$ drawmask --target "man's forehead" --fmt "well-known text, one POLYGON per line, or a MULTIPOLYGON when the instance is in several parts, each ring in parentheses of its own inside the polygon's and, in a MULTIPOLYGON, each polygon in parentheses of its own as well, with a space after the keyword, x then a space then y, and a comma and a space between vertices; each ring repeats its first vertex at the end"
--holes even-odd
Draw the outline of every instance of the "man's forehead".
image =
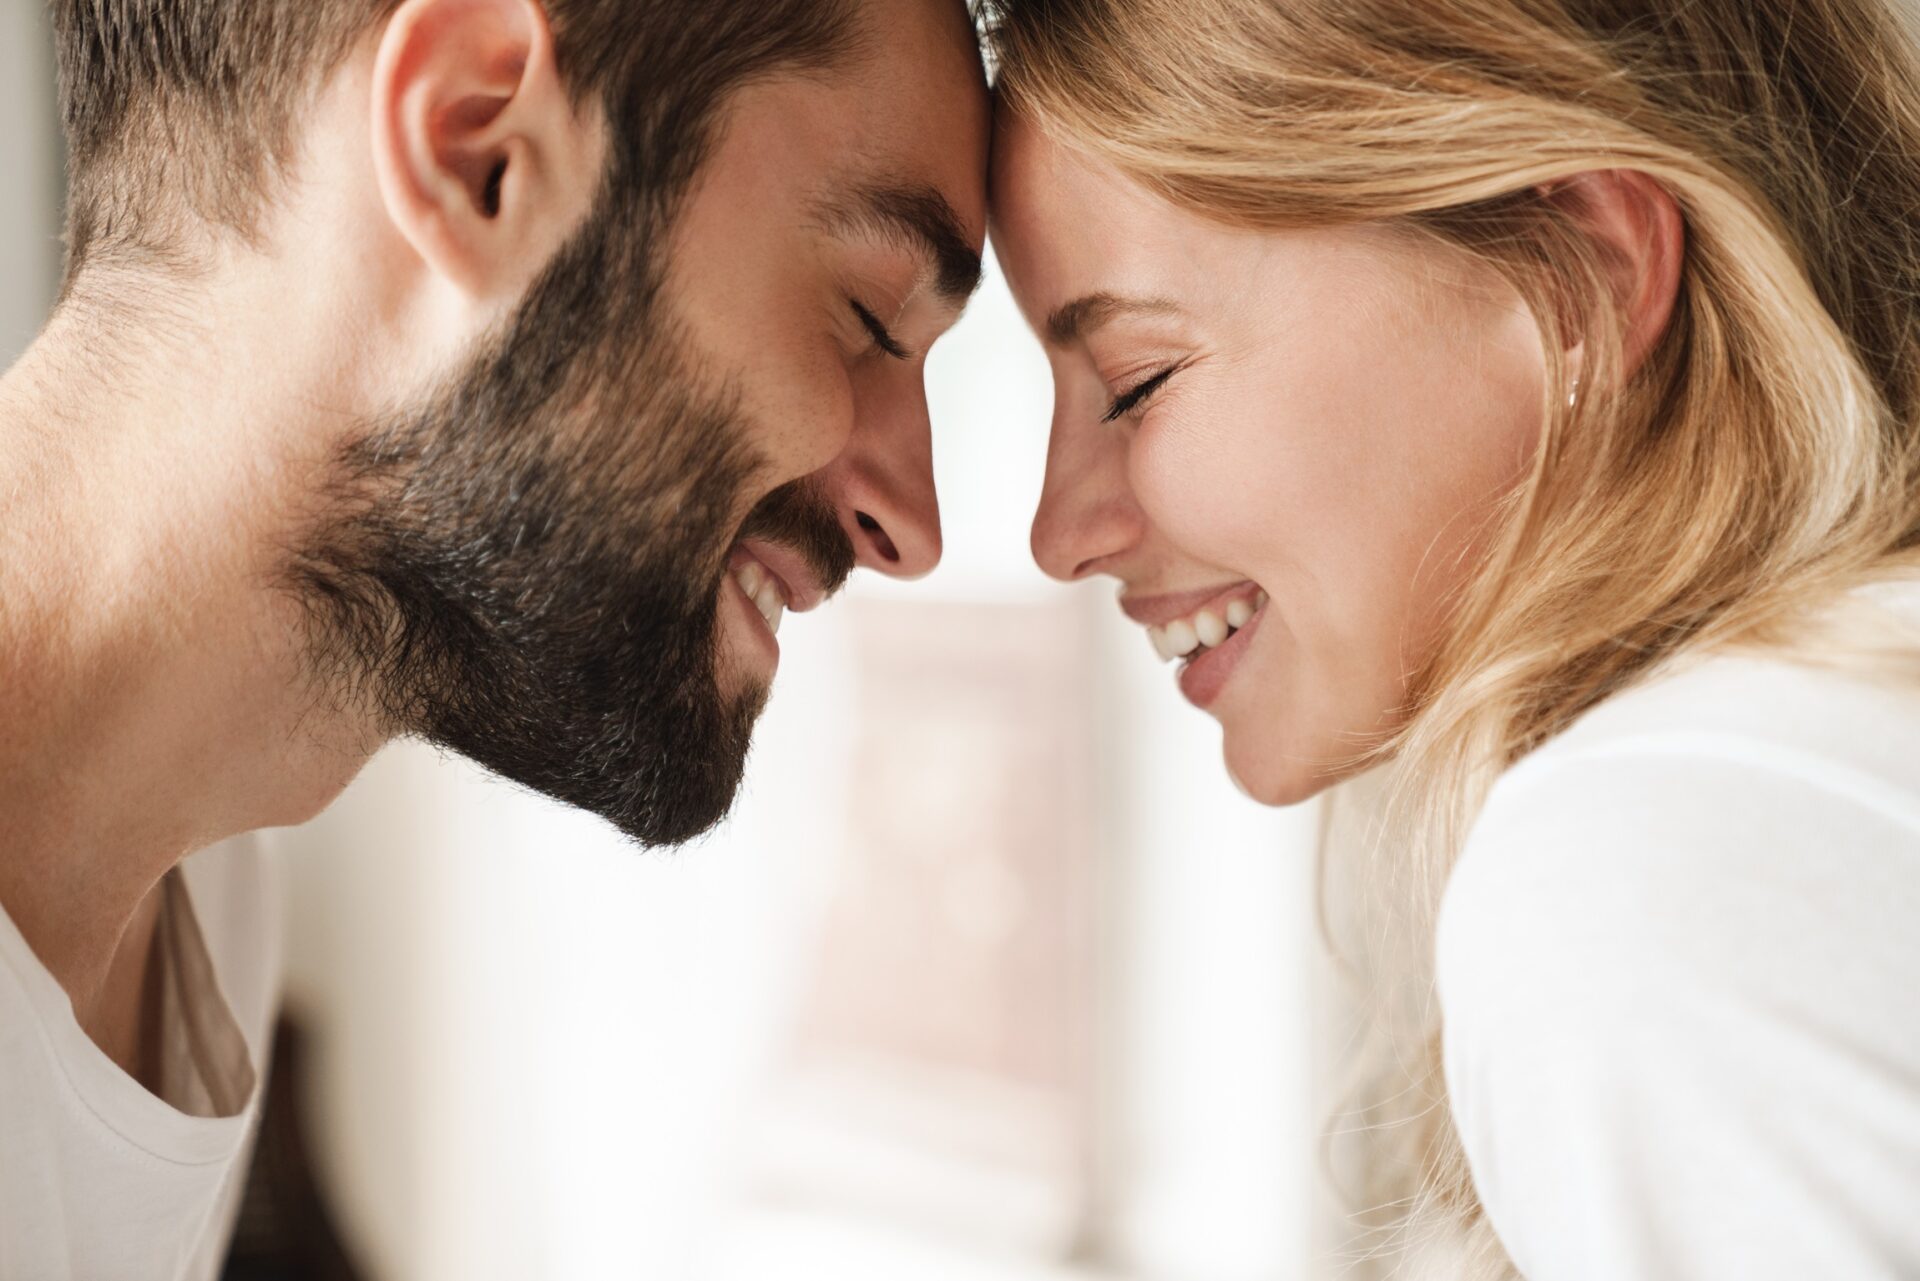
POLYGON ((900 185, 891 178, 914 178, 938 189, 976 246, 984 242, 986 168, 992 124, 992 106, 976 30, 966 0, 866 0, 866 60, 860 75, 840 77, 835 83, 856 102, 848 116, 860 122, 855 151, 845 167, 856 171, 841 176, 838 187, 900 185))

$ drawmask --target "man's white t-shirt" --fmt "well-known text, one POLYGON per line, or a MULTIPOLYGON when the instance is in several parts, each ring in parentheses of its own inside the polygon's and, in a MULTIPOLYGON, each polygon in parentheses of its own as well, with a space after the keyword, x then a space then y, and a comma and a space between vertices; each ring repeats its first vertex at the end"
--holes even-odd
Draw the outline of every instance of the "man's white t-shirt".
POLYGON ((79 1026, 66 992, 38 960, 5 912, 0 910, 0 1281, 209 1281, 218 1276, 244 1184, 278 990, 282 931, 272 862, 256 837, 243 837, 195 854, 167 877, 153 958, 158 973, 161 1082, 151 1093, 106 1056, 79 1026))
MULTIPOLYGON (((1783 1281, 1920 1279, 1920 696, 1890 685, 1780 662, 1719 656, 1610 699, 1502 776, 1476 824, 1443 896, 1435 953, 1447 1087, 1477 1189, 1495 1231, 1528 1281, 1783 1281)), ((1920 592, 1902 586, 1884 597, 1920 621, 1920 592)))

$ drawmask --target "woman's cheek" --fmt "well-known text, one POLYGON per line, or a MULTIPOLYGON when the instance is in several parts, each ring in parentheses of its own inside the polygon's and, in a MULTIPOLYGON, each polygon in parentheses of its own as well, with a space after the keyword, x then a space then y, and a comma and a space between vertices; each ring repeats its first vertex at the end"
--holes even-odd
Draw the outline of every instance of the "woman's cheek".
POLYGON ((1275 513, 1272 458, 1262 454, 1258 429, 1243 416, 1206 414, 1200 405, 1190 402, 1151 409, 1136 430, 1130 461, 1132 486, 1143 511, 1176 546, 1191 555, 1219 566, 1245 572, 1251 567, 1248 557, 1269 538, 1275 513))

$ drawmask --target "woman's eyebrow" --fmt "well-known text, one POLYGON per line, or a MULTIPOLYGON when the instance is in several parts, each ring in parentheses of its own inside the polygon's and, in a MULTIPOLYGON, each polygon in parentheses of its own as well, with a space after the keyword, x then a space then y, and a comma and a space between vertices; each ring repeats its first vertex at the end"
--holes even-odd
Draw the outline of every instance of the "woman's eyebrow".
POLYGON ((1172 301, 1150 298, 1134 298, 1103 292, 1084 295, 1054 310, 1048 318, 1046 328, 1048 338, 1055 346, 1066 346, 1086 337, 1117 318, 1133 315, 1166 315, 1180 310, 1172 301))

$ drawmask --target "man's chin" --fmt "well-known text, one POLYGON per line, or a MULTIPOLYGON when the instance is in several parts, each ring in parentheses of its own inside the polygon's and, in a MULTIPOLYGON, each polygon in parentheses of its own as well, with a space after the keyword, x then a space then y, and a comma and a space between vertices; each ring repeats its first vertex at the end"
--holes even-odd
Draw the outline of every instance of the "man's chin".
POLYGON ((743 782, 754 727, 767 702, 768 690, 764 682, 752 682, 724 711, 714 733, 702 742, 660 754, 646 765, 619 778, 607 779, 597 803, 571 799, 562 793, 555 798, 594 812, 642 848, 658 848, 682 845, 707 835, 731 814, 743 782))
POLYGON ((673 848, 694 842, 708 835, 730 815, 740 787, 737 780, 734 788, 719 805, 700 810, 687 809, 668 816, 648 814, 636 820, 623 810, 598 814, 635 845, 646 850, 673 848))

